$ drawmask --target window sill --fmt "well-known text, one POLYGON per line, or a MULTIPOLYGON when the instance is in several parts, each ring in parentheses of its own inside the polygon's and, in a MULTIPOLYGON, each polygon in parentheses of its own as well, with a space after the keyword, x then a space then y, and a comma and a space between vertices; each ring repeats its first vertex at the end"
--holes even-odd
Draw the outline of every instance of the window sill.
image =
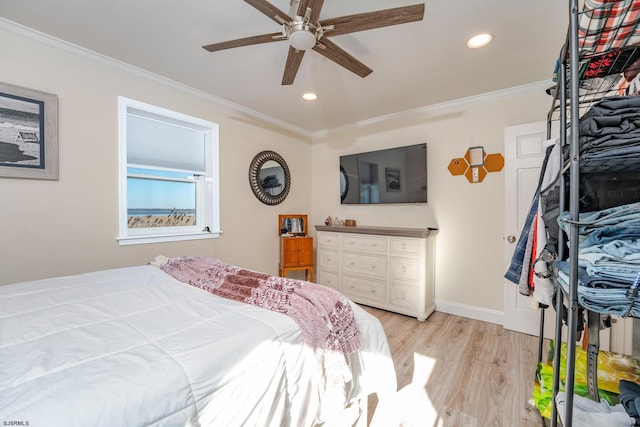
POLYGON ((165 243, 179 241, 197 240, 218 238, 222 232, 218 231, 216 232, 205 232, 178 234, 174 234, 160 235, 162 234, 152 235, 126 236, 120 236, 116 238, 121 246, 144 244, 161 243, 165 243))

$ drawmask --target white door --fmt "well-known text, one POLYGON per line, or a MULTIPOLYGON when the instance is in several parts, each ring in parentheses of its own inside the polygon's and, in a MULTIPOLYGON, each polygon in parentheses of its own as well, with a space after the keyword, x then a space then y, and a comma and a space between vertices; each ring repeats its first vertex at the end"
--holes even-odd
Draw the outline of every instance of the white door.
MULTIPOLYGON (((541 168, 546 148, 542 145, 547 138, 547 126, 545 121, 505 128, 505 215, 504 250, 505 272, 508 267, 531 204, 532 198, 538 183, 541 168)), ((519 294, 517 285, 504 279, 504 311, 503 326, 507 329, 538 336, 540 325, 540 311, 533 299, 519 294)), ((632 354, 632 341, 633 323, 627 319, 614 319, 613 327, 600 332, 600 349, 625 354, 632 354)), ((545 310, 544 338, 555 339, 555 309, 550 307, 545 310)), ((552 134, 555 139, 558 131, 552 128, 552 134)), ((563 339, 566 340, 566 326, 563 330, 563 339)))
MULTIPOLYGON (((516 244, 530 208, 533 196, 537 186, 546 148, 543 143, 547 140, 547 122, 537 122, 528 124, 510 127, 505 129, 505 212, 504 251, 505 271, 509 266, 516 244)), ((504 279, 504 315, 503 326, 508 329, 533 335, 539 335, 540 321, 540 311, 532 298, 521 295, 518 291, 518 285, 504 279)), ((545 319, 545 337, 552 338, 554 334, 555 320, 555 312, 552 307, 546 310, 545 319)))

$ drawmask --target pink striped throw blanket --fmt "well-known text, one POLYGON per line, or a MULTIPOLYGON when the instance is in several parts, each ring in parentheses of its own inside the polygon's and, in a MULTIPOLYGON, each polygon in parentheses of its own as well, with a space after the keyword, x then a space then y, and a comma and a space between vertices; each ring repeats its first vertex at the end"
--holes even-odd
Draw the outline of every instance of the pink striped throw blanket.
POLYGON ((329 288, 309 282, 287 278, 278 277, 233 266, 213 258, 199 257, 180 257, 171 259, 159 267, 165 272, 178 280, 208 291, 216 295, 247 303, 289 315, 299 326, 306 344, 310 346, 322 360, 323 370, 327 367, 328 358, 336 361, 325 351, 338 352, 344 355, 344 361, 348 363, 348 356, 360 348, 359 329, 348 301, 343 295, 329 288))

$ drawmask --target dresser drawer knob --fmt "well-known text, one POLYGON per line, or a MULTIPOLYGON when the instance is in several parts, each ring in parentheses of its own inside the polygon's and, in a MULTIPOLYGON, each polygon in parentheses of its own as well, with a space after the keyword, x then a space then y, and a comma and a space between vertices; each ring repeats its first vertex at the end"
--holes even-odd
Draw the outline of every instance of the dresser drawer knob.
POLYGON ((404 266, 402 266, 402 271, 403 273, 406 272, 406 267, 404 266))

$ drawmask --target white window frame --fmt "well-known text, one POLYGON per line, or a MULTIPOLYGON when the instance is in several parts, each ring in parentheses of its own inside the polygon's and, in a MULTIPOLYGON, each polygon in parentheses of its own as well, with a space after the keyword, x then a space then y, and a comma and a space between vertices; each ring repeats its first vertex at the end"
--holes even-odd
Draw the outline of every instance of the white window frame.
MULTIPOLYGON (((119 234, 117 238, 120 245, 130 245, 216 238, 221 234, 219 208, 219 128, 218 124, 159 107, 123 97, 118 97, 119 117, 119 234), (196 178, 196 224, 192 226, 132 228, 128 227, 127 185, 128 167, 141 167, 145 165, 129 164, 127 160, 127 118, 130 113, 140 115, 146 118, 152 118, 164 123, 183 126, 203 132, 205 139, 205 172, 199 174, 196 178)), ((147 178, 165 180, 159 177, 143 176, 147 178)), ((163 168, 153 167, 160 170, 163 168)))

